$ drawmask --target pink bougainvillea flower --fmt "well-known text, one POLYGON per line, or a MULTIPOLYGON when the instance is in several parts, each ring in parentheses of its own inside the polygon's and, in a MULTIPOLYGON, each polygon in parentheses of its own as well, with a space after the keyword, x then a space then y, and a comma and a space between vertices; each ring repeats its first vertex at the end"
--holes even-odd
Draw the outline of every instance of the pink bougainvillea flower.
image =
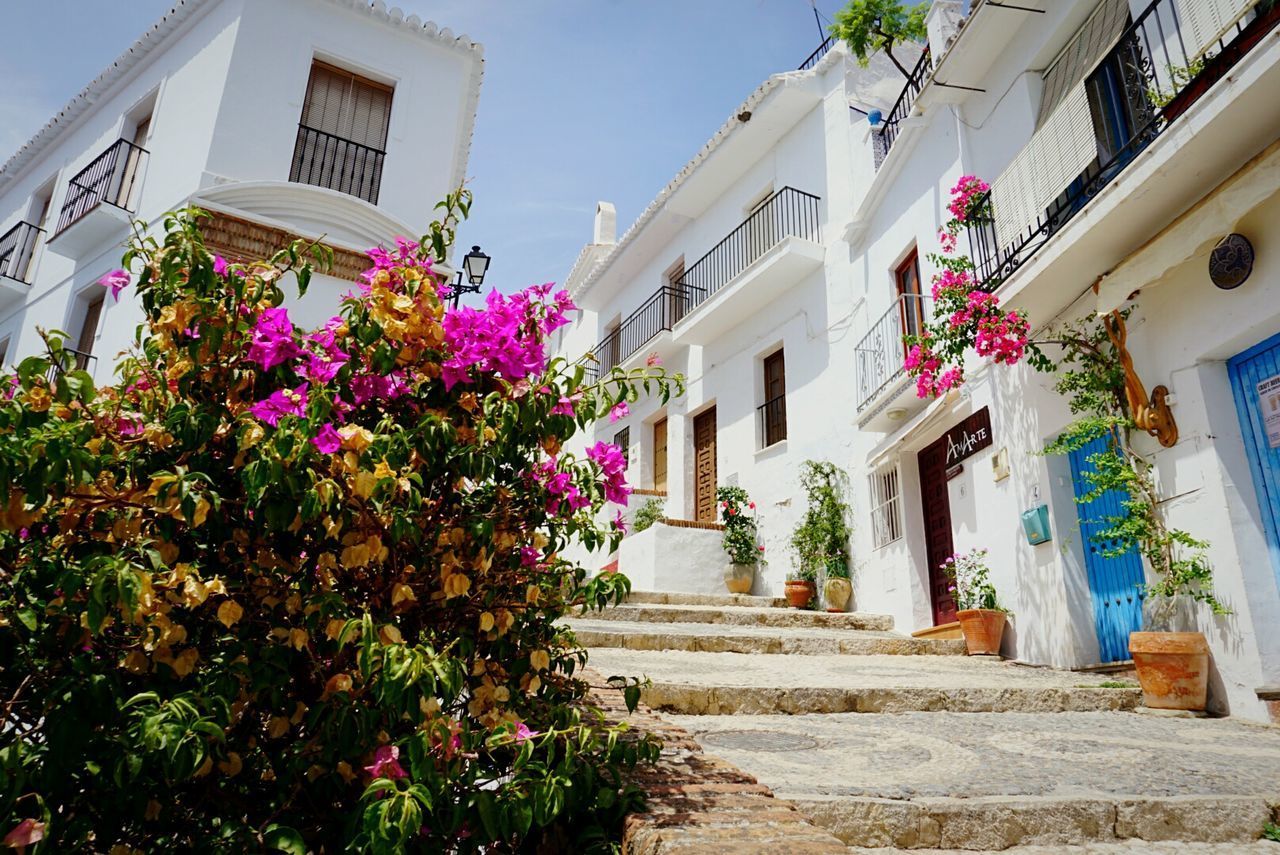
POLYGON ((531 730, 524 722, 516 722, 514 737, 516 742, 521 743, 525 741, 536 737, 543 734, 540 732, 531 730))
POLYGON ((649 367, 656 367, 662 365, 661 359, 657 353, 655 352, 649 354, 646 360, 646 365, 649 367))
POLYGON ((105 275, 98 280, 98 283, 109 289, 114 300, 118 300, 119 293, 130 284, 130 276, 128 272, 122 269, 116 269, 105 275))
POLYGON ((294 327, 285 308, 268 308, 260 314, 253 330, 251 343, 247 358, 268 369, 291 360, 300 355, 301 349, 293 339, 294 327))
POLYGON ((627 402, 620 402, 610 410, 609 419, 612 424, 624 418, 631 414, 627 402))
POLYGON ((317 434, 310 442, 323 454, 334 454, 340 449, 342 438, 331 422, 327 422, 322 426, 317 434))
POLYGON ((225 278, 228 274, 229 266, 226 260, 218 254, 214 256, 213 268, 216 275, 225 278))
POLYGON ((599 442, 587 449, 587 456, 602 468, 604 475, 603 489, 607 501, 624 506, 628 503, 631 490, 625 481, 626 460, 620 448, 612 443, 599 442))
POLYGON ((308 385, 302 384, 292 390, 284 389, 275 391, 266 399, 255 403, 250 409, 250 414, 273 427, 277 426, 281 418, 285 416, 303 416, 306 410, 308 385))
POLYGON ((557 404, 553 406, 550 412, 553 415, 561 415, 574 416, 576 411, 576 404, 583 399, 583 395, 580 391, 569 396, 560 396, 557 404))
POLYGON ((45 823, 29 818, 21 821, 4 836, 3 843, 7 848, 20 849, 33 845, 44 839, 45 823))
POLYGON ((11 400, 16 394, 21 385, 19 377, 15 374, 10 377, 8 387, 4 392, 4 400, 11 400))
POLYGON ((621 510, 616 510, 613 522, 614 527, 622 534, 626 534, 629 530, 629 526, 621 510))
POLYGON ((407 772, 398 764, 399 750, 398 746, 392 745, 378 746, 374 753, 374 762, 364 768, 373 778, 388 778, 394 780, 407 777, 407 772))

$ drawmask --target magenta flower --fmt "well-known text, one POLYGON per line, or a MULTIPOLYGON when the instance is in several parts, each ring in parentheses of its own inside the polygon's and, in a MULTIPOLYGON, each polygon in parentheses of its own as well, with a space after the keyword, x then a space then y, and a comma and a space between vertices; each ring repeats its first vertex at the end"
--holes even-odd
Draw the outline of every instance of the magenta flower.
POLYGON ((543 734, 540 732, 531 730, 524 722, 517 722, 514 737, 516 742, 521 743, 525 741, 536 737, 543 734))
POLYGON ((128 272, 122 269, 118 269, 110 272, 99 279, 98 283, 109 289, 114 300, 118 300, 119 293, 130 284, 130 277, 128 272))
POLYGON ((575 415, 575 408, 577 403, 582 400, 583 395, 580 391, 569 396, 560 396, 557 404, 553 406, 550 412, 553 415, 565 415, 571 417, 575 415))
POLYGON ((4 392, 4 400, 12 400, 21 386, 20 378, 15 374, 10 377, 8 387, 4 392))
POLYGON ((649 367, 656 367, 662 365, 661 359, 657 353, 655 352, 649 354, 646 360, 646 365, 649 367))
POLYGON ((229 266, 225 259, 219 255, 215 255, 213 264, 213 268, 216 275, 225 278, 228 274, 229 266))
POLYGON ((316 436, 310 441, 322 454, 332 454, 337 452, 341 446, 342 438, 331 422, 326 422, 320 429, 316 436))
POLYGON ((604 475, 603 489, 607 500, 623 506, 627 505, 631 489, 625 480, 626 460, 619 446, 603 442, 599 442, 587 449, 587 456, 602 468, 604 475))
POLYGON ((250 409, 250 414, 273 427, 277 426, 281 417, 292 416, 302 417, 305 413, 307 402, 307 384, 302 384, 292 390, 282 389, 273 393, 266 399, 255 403, 250 409))
POLYGON ((377 748, 374 754, 374 762, 370 765, 363 768, 374 778, 388 778, 394 780, 407 777, 407 772, 398 764, 399 750, 398 746, 392 745, 384 745, 377 748))
POLYGON ((270 308, 261 312, 253 331, 251 344, 247 358, 268 369, 293 359, 301 353, 301 348, 293 341, 294 327, 285 308, 270 308))
POLYGON ((629 528, 627 521, 623 515, 620 509, 615 512, 615 516, 613 522, 614 526, 620 533, 625 534, 628 532, 629 528))
POLYGON ((612 408, 610 412, 609 419, 611 423, 616 422, 623 418, 627 417, 630 413, 628 404, 624 401, 619 403, 612 408))
POLYGON ((29 818, 21 821, 4 836, 3 843, 6 848, 21 849, 39 842, 44 839, 45 823, 29 818))

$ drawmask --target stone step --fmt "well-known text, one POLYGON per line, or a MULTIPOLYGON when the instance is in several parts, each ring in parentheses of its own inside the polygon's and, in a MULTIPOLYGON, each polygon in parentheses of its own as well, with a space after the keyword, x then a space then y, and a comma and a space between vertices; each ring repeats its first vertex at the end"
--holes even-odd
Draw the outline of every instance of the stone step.
POLYGON ((591 614, 593 619, 648 623, 703 623, 744 626, 819 627, 882 631, 893 630, 893 620, 891 616, 860 613, 833 613, 766 607, 696 605, 624 604, 591 614))
POLYGON ((1112 712, 954 714, 942 712, 883 716, 848 714, 808 716, 802 720, 778 715, 720 717, 671 715, 672 722, 689 731, 704 749, 746 771, 849 845, 882 852, 901 850, 1019 851, 1014 846, 1053 847, 1044 852, 1067 852, 1064 847, 1110 845, 1118 852, 1164 852, 1168 841, 1233 844, 1242 852, 1267 851, 1257 840, 1265 823, 1280 816, 1280 729, 1223 719, 1166 719, 1112 712))
POLYGON ((574 630, 579 642, 586 647, 657 651, 726 652, 749 654, 842 655, 965 655, 966 649, 963 641, 914 638, 881 631, 795 627, 743 626, 703 623, 674 623, 658 624, 611 620, 572 619, 565 622, 574 630))
POLYGON ((776 657, 734 653, 704 653, 669 650, 660 653, 621 649, 589 648, 589 664, 607 675, 647 676, 652 682, 642 693, 645 703, 659 710, 696 715, 858 713, 929 711, 974 712, 1048 712, 1134 709, 1141 701, 1140 689, 1093 688, 1081 684, 1078 674, 971 657, 870 655, 812 655, 793 657, 781 665, 776 657))
POLYGON ((785 608, 789 604, 785 597, 756 596, 743 594, 703 594, 675 592, 633 591, 628 595, 626 603, 637 605, 682 605, 772 607, 785 608))
POLYGON ((913 855, 991 855, 998 852, 1002 855, 1280 855, 1280 842, 1258 840, 1250 842, 1208 843, 1173 841, 1156 842, 1135 839, 1124 841, 1095 843, 1079 845, 1021 845, 1002 850, 944 849, 919 849, 907 850, 894 847, 849 847, 844 851, 845 855, 890 855, 894 853, 909 852, 913 855))

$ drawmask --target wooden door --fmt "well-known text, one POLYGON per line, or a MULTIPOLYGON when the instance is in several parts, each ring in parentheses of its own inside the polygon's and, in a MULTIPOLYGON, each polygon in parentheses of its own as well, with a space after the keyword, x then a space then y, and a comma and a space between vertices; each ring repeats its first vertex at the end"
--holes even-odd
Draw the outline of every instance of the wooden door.
POLYGON ((715 497, 717 484, 716 461, 716 414, 714 407, 694 417, 694 428, 695 520, 713 523, 716 519, 716 501, 715 497))
POLYGON ((952 535, 946 473, 946 436, 919 453, 918 460, 930 592, 935 626, 956 621, 956 609, 954 599, 948 589, 951 583, 940 567, 953 553, 952 535))
POLYGON ((1231 358, 1228 362, 1228 370, 1234 398, 1273 571, 1280 583, 1280 335, 1276 335, 1231 358))
MULTIPOLYGON (((923 322, 923 304, 920 277, 918 254, 917 250, 913 248, 909 255, 895 271, 895 284, 899 302, 900 327, 902 334, 918 335, 922 332, 923 322)), ((903 351, 905 357, 909 348, 904 344, 903 351)))
POLYGON ((668 455, 667 448, 667 433, 668 423, 665 418, 653 424, 653 490, 665 492, 667 488, 668 455))
POLYGON ((763 406, 763 431, 765 448, 786 439, 785 374, 784 352, 780 350, 764 359, 763 365, 765 396, 765 402, 763 406))

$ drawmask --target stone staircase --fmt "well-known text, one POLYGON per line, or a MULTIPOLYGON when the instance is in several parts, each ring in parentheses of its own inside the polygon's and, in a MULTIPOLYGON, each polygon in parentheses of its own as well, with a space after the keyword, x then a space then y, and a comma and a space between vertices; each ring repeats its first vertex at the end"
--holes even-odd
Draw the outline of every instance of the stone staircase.
POLYGON ((1257 841, 1265 823, 1280 818, 1280 730, 1229 720, 1197 720, 1134 714, 1142 700, 1137 688, 1104 688, 1093 675, 1030 667, 989 657, 965 657, 963 641, 911 637, 894 632, 888 616, 798 611, 773 598, 636 592, 621 606, 567 621, 590 653, 590 665, 605 675, 647 676, 644 702, 693 735, 705 750, 745 770, 857 851, 941 850, 996 851, 1025 846, 1065 852, 1069 846, 1110 847, 1175 846, 1216 844, 1266 851, 1268 844, 1257 841))

